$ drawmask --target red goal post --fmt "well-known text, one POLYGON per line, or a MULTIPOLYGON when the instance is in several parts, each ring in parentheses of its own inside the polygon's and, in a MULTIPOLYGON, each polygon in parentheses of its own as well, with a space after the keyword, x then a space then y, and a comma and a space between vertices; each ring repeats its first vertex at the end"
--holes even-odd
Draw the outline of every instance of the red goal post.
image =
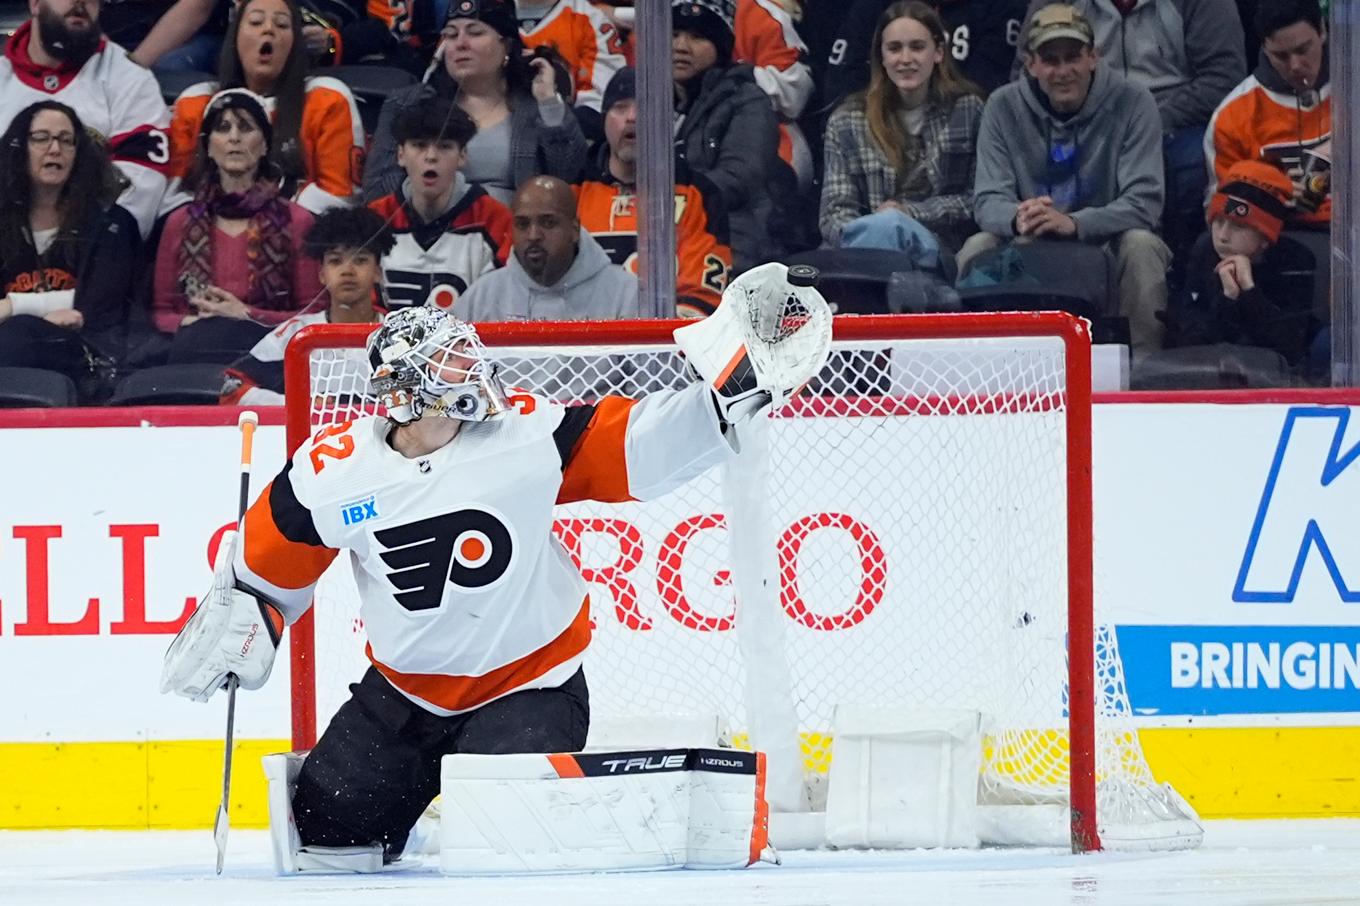
MULTIPOLYGON (((1064 560, 1065 599, 1057 604, 1066 611, 1066 669, 1059 680, 1067 723, 1064 740, 1049 743, 1071 761, 1056 771, 1070 782, 1071 841, 1075 850, 1100 849, 1097 821, 1097 773, 1108 768, 1097 765, 1096 679, 1097 626, 1093 613, 1092 554, 1090 352, 1089 325, 1062 313, 1020 313, 892 316, 842 316, 835 318, 834 337, 843 361, 855 363, 853 377, 826 380, 779 415, 789 418, 859 421, 879 423, 919 415, 959 415, 978 424, 1022 412, 1060 411, 1061 436, 1050 441, 1060 449, 1062 500, 1046 525, 1061 535, 1052 542, 1064 560), (956 362, 995 356, 993 363, 951 385, 954 370, 963 374, 963 365, 932 365, 928 378, 909 377, 903 389, 886 388, 876 369, 901 369, 919 347, 941 357, 956 344, 962 349, 956 362), (1056 363, 1038 386, 1027 386, 1023 375, 1009 385, 1005 382, 1024 368, 1007 360, 1005 349, 1041 344, 1056 363)), ((623 349, 641 356, 673 354, 672 331, 681 321, 631 321, 627 322, 493 323, 478 325, 480 336, 495 356, 498 350, 541 350, 551 357, 569 356, 574 366, 602 348, 615 362, 623 349)), ((326 418, 314 362, 321 353, 362 348, 372 325, 319 325, 302 329, 289 345, 286 357, 287 446, 290 456, 326 418)), ((312 609, 290 629, 293 747, 309 749, 318 734, 318 671, 312 609)), ((895 447, 886 447, 878 467, 895 469, 895 447)), ((1006 462, 999 465, 1023 478, 1023 463, 1006 462)), ((797 575, 780 580, 798 594, 797 575)), ((816 733, 806 733, 802 750, 809 759, 809 741, 816 733)), ((565 396, 578 396, 581 387, 572 386, 565 396)), ((849 439, 846 448, 862 446, 859 440, 849 439)), ((599 607, 597 620, 605 620, 606 607, 599 607)), ((1027 609, 1017 624, 1031 621, 1027 609)))

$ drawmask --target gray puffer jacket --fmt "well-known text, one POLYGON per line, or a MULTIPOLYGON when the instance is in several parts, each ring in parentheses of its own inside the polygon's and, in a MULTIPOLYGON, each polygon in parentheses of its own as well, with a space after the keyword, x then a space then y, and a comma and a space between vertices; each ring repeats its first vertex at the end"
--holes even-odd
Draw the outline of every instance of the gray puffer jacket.
POLYGON ((678 169, 683 169, 706 198, 718 199, 727 215, 736 274, 777 257, 782 251, 769 235, 768 224, 772 203, 768 185, 778 164, 779 127, 768 97, 757 85, 751 65, 743 64, 724 67, 716 66, 699 75, 699 90, 682 110, 678 105, 675 141, 678 169))

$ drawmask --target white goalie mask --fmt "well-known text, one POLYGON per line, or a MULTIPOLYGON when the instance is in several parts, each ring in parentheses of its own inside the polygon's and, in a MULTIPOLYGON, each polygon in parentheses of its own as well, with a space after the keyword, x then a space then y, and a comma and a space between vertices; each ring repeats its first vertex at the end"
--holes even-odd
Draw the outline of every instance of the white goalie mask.
POLYGON ((477 423, 499 416, 510 409, 504 389, 474 327, 435 307, 413 306, 390 313, 368 339, 367 350, 370 367, 369 387, 394 421, 404 425, 430 414, 477 423))

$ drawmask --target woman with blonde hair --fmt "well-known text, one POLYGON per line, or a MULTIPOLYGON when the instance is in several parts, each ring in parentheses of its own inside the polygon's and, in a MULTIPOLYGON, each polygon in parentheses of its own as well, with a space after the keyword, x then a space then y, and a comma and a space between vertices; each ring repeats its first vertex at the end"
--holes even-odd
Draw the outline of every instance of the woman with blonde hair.
POLYGON ((938 13, 924 1, 904 0, 887 8, 877 22, 870 54, 871 74, 869 88, 848 98, 830 117, 825 136, 825 171, 819 220, 824 242, 832 246, 886 248, 911 252, 922 268, 938 264, 940 247, 955 251, 972 232, 971 201, 976 142, 983 106, 979 90, 959 75, 950 56, 946 33, 938 13))

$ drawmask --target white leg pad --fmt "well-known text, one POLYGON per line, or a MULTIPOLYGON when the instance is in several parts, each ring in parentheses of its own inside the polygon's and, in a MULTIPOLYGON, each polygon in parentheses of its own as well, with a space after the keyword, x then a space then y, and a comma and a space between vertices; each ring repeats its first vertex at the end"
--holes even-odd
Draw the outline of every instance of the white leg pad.
POLYGON ((298 775, 306 756, 304 751, 265 755, 262 760, 268 783, 267 789, 271 845, 276 873, 287 874, 302 872, 355 873, 372 873, 384 870, 383 850, 380 845, 345 847, 302 847, 296 827, 291 803, 298 775))
POLYGON ((924 847, 979 847, 977 793, 982 750, 979 712, 962 710, 887 709, 864 706, 837 706, 834 717, 834 742, 826 805, 826 840, 833 847, 909 848, 924 847))
POLYGON ((768 815, 763 795, 764 759, 759 754, 711 749, 666 749, 570 755, 449 755, 442 760, 440 870, 449 875, 744 867, 762 856, 766 849, 768 815))

